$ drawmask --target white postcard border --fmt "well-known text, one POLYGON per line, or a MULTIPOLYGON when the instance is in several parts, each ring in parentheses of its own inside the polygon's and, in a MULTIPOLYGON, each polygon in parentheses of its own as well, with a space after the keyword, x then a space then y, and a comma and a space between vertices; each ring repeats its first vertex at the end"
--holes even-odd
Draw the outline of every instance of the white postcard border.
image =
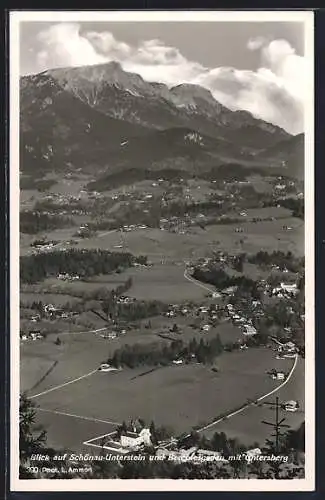
POLYGON ((11 359, 10 380, 11 391, 10 468, 10 491, 163 491, 313 491, 315 487, 315 346, 314 253, 314 78, 314 16, 313 11, 120 11, 84 11, 10 11, 10 191, 10 333, 11 337, 10 354, 11 359), (24 22, 38 21, 47 22, 91 21, 108 22, 227 22, 299 22, 305 25, 305 56, 308 66, 309 98, 305 108, 305 254, 306 276, 306 369, 305 376, 306 466, 304 479, 285 480, 227 479, 206 480, 124 479, 33 479, 25 480, 19 479, 19 286, 19 100, 19 25, 24 22))

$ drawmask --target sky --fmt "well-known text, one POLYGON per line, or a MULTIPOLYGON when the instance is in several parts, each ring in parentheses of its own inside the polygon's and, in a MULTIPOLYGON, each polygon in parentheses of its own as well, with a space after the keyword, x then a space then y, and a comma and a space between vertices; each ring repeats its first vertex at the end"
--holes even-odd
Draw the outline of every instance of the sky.
POLYGON ((77 66, 99 64, 114 60, 119 62, 125 70, 140 74, 145 80, 162 82, 170 86, 185 83, 199 84, 210 90, 216 99, 230 109, 245 109, 255 116, 279 126, 293 134, 304 131, 304 105, 308 90, 307 85, 304 52, 304 25, 300 22, 134 22, 35 22, 29 21, 20 23, 20 75, 36 73, 55 67, 77 66))

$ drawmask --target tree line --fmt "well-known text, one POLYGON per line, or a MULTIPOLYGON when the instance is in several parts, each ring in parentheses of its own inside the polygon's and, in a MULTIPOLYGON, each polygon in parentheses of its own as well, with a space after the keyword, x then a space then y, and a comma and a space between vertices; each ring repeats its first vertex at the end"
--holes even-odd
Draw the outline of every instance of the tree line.
POLYGON ((49 231, 60 228, 70 227, 75 225, 75 224, 72 218, 53 215, 37 212, 26 211, 20 213, 20 232, 28 234, 36 234, 45 231, 49 231))
POLYGON ((35 283, 51 276, 56 276, 60 273, 67 273, 71 275, 78 275, 83 278, 103 274, 109 274, 115 271, 118 272, 130 267, 137 262, 141 263, 146 261, 146 257, 136 257, 129 253, 113 252, 102 250, 71 249, 67 251, 56 251, 27 256, 20 257, 20 278, 22 283, 35 283))
POLYGON ((277 200, 277 204, 279 204, 283 207, 288 209, 292 211, 292 216, 304 220, 304 200, 302 199, 290 198, 284 198, 286 199, 281 199, 277 200))
POLYGON ((260 299, 260 291, 259 293, 257 282, 245 276, 230 276, 219 266, 215 266, 211 265, 209 269, 203 269, 199 267, 195 268, 192 275, 194 279, 207 283, 214 285, 217 289, 221 290, 230 287, 238 287, 239 290, 251 295, 255 299, 260 299))
POLYGON ((292 272, 299 272, 303 268, 304 264, 304 259, 295 257, 291 251, 285 252, 280 251, 276 250, 271 253, 264 251, 260 251, 255 254, 248 257, 248 262, 255 264, 259 266, 267 266, 276 265, 282 270, 286 269, 292 272))
POLYGON ((186 344, 180 339, 174 340, 169 344, 163 344, 156 342, 145 344, 141 344, 125 345, 115 351, 112 357, 107 360, 107 363, 117 368, 123 367, 134 368, 141 366, 166 366, 175 360, 181 360, 185 363, 196 361, 203 364, 212 364, 216 357, 220 355, 223 351, 223 346, 218 334, 213 338, 208 340, 200 339, 199 343, 194 337, 190 342, 186 344))

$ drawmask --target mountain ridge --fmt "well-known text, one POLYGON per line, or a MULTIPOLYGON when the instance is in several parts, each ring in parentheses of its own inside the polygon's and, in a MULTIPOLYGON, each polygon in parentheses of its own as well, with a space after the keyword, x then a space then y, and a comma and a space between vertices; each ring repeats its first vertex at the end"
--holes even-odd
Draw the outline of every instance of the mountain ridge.
POLYGON ((69 68, 57 68, 22 77, 20 81, 21 153, 22 170, 32 175, 50 170, 75 169, 80 168, 101 175, 106 171, 111 172, 137 165, 142 168, 153 169, 154 158, 158 158, 159 168, 170 167, 173 162, 191 170, 191 157, 195 158, 197 168, 202 168, 214 161, 218 164, 220 160, 245 162, 258 160, 266 164, 272 161, 266 153, 271 147, 271 156, 278 155, 277 144, 285 144, 294 137, 279 127, 255 118, 247 111, 231 111, 215 100, 210 91, 201 86, 184 83, 171 87, 159 82, 147 82, 139 75, 124 71, 120 64, 115 62, 98 65, 69 68), (121 143, 128 144, 126 148, 121 148, 121 143))
MULTIPOLYGON (((101 112, 118 118, 117 107, 123 108, 132 105, 130 101, 143 98, 155 100, 159 106, 162 100, 167 102, 174 109, 172 115, 178 114, 178 124, 185 125, 186 118, 184 114, 189 113, 191 119, 195 110, 200 116, 200 110, 204 109, 204 113, 208 114, 210 119, 214 119, 215 125, 238 127, 245 125, 254 125, 272 133, 276 132, 284 138, 291 135, 277 126, 254 117, 251 113, 243 110, 231 111, 217 101, 209 90, 199 85, 184 83, 171 87, 159 82, 149 82, 143 79, 141 75, 124 70, 119 62, 114 61, 95 65, 50 69, 38 74, 51 76, 61 87, 73 93, 88 104, 99 108, 101 112), (117 96, 118 91, 129 95, 123 95, 117 96), (107 94, 114 88, 112 96, 107 94)), ((137 121, 131 110, 125 110, 122 118, 130 121, 137 121)), ((156 123, 150 123, 158 128, 165 128, 156 123)), ((139 117, 138 122, 142 120, 146 126, 144 117, 139 117)), ((177 123, 170 123, 169 126, 177 123)))

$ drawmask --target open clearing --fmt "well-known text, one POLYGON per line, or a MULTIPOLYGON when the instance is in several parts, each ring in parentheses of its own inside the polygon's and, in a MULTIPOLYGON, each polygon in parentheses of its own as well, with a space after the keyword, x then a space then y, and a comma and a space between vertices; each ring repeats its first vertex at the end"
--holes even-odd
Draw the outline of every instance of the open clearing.
MULTIPOLYGON (((171 427, 178 433, 189 430, 195 425, 201 425, 245 402, 250 398, 256 398, 279 385, 266 375, 265 371, 274 367, 274 352, 269 349, 261 348, 257 352, 255 348, 244 352, 224 353, 218 360, 219 373, 215 373, 209 368, 198 364, 160 368, 144 376, 137 376, 146 371, 146 367, 109 373, 96 372, 76 382, 38 396, 34 400, 41 408, 96 419, 120 422, 131 418, 140 417, 148 421, 152 419, 159 425, 163 424, 171 427)), ((81 434, 73 445, 74 450, 78 448, 80 442, 96 436, 95 432, 93 436, 81 434)), ((46 421, 58 419, 56 414, 47 413, 46 421)), ((69 416, 73 427, 75 418, 69 416)), ((57 436, 62 435, 57 427, 57 436)), ((38 387, 36 394, 43 391, 38 387)), ((65 418, 65 426, 70 424, 65 418)), ((289 371, 291 365, 288 362, 287 366, 289 371)), ((84 374, 88 370, 84 367, 84 374)), ((42 420, 44 416, 38 416, 42 420)))

